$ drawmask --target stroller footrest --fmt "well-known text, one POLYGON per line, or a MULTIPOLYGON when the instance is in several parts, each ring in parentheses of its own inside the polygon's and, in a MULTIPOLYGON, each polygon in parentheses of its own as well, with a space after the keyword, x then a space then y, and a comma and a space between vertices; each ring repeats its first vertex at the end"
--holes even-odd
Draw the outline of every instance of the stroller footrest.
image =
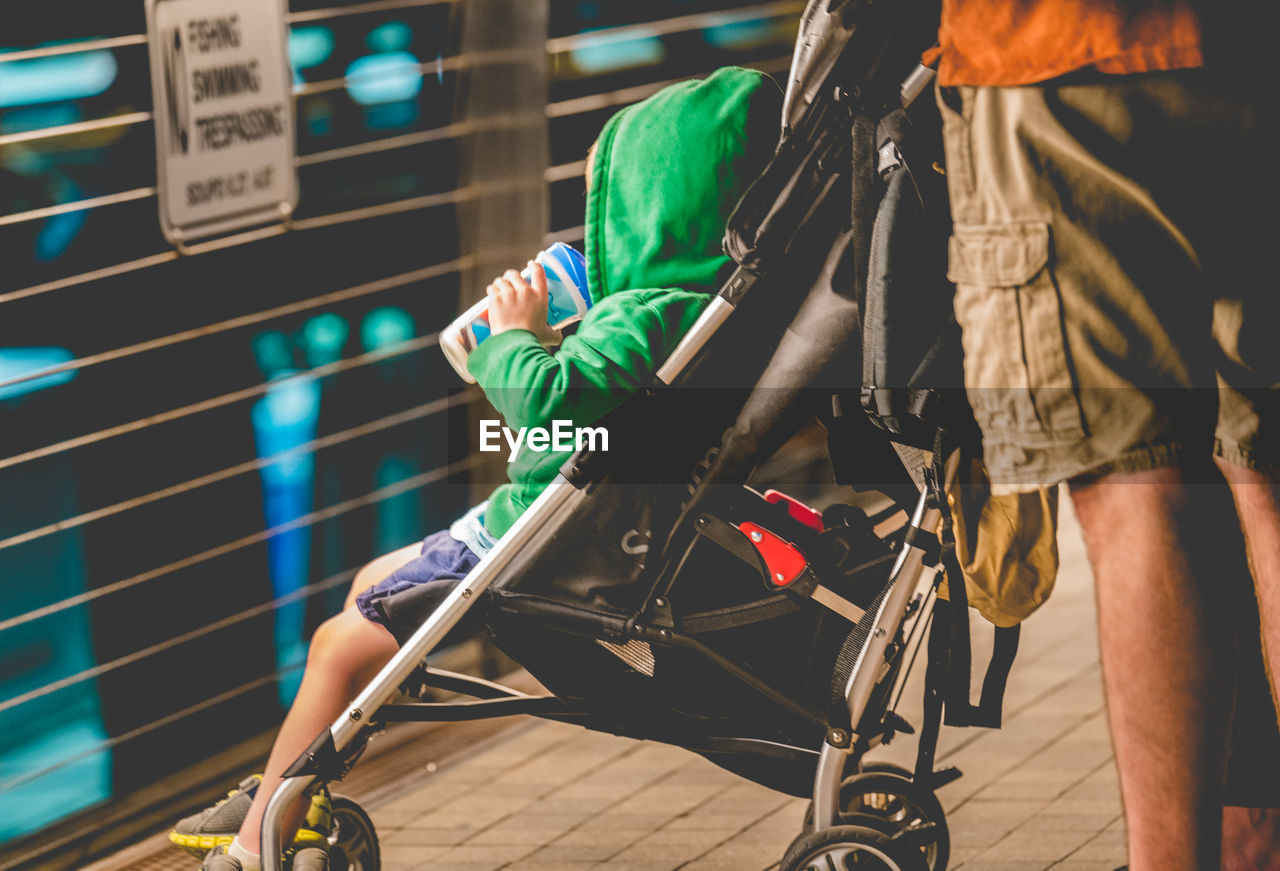
POLYGON ((401 687, 407 695, 419 700, 429 688, 465 695, 479 699, 516 698, 527 698, 527 694, 485 679, 457 673, 423 665, 414 671, 401 687))
POLYGON ((420 703, 385 705, 378 710, 377 719, 384 722, 454 722, 496 718, 520 714, 539 716, 554 716, 570 713, 571 709, 555 696, 526 696, 515 698, 502 698, 443 703, 420 703))

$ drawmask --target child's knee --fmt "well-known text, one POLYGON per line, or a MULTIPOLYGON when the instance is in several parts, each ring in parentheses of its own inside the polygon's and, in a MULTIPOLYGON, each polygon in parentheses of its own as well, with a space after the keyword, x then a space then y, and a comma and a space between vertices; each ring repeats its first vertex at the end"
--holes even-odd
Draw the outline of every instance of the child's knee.
POLYGON ((354 576, 344 603, 344 609, 352 607, 359 594, 382 579, 382 574, 379 569, 378 561, 374 560, 359 569, 354 576))
POLYGON ((312 638, 308 653, 307 669, 319 668, 334 677, 345 675, 359 676, 373 668, 379 667, 398 649, 394 639, 382 628, 365 619, 357 610, 346 610, 320 624, 312 638))
POLYGON ((314 665, 316 661, 326 658, 340 643, 341 629, 335 623, 337 617, 332 617, 321 623, 316 629, 312 636, 308 649, 308 665, 314 665))
POLYGON ((322 622, 313 634, 308 651, 308 664, 340 657, 346 657, 355 652, 358 639, 362 628, 359 623, 368 623, 355 611, 346 610, 322 622))

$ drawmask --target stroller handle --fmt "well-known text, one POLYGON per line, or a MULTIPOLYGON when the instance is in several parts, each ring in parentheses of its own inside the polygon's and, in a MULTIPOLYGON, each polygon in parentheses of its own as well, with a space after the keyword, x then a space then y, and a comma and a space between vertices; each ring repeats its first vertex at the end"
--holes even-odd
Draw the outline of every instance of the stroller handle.
POLYGON ((734 305, 727 301, 723 295, 717 295, 707 306, 693 325, 657 372, 655 377, 663 384, 670 385, 678 374, 689 364, 710 338, 723 324, 734 311, 734 305))

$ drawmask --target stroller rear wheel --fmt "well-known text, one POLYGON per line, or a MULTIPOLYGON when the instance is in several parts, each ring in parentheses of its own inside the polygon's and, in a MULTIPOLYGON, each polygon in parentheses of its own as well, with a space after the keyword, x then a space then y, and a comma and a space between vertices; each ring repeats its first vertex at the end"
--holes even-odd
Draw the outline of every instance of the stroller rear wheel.
POLYGON ((919 851, 875 829, 856 825, 841 825, 830 828, 803 834, 790 845, 779 867, 779 871, 925 871, 928 867, 919 851))
MULTIPOLYGON (((944 811, 933 793, 912 781, 907 770, 888 763, 874 763, 865 767, 863 772, 846 778, 840 786, 840 823, 872 828, 891 835, 895 841, 912 845, 920 850, 925 860, 928 871, 945 871, 949 860, 949 833, 944 811)), ((812 831, 812 805, 805 816, 805 832, 812 831)))
POLYGON ((920 851, 930 871, 945 871, 949 857, 949 834, 944 812, 933 792, 896 773, 869 771, 847 778, 840 787, 840 805, 843 813, 874 816, 896 827, 895 840, 912 845, 920 851))
POLYGON ((376 830, 367 812, 354 800, 345 796, 333 795, 332 800, 332 829, 329 839, 329 871, 380 871, 380 849, 376 830))

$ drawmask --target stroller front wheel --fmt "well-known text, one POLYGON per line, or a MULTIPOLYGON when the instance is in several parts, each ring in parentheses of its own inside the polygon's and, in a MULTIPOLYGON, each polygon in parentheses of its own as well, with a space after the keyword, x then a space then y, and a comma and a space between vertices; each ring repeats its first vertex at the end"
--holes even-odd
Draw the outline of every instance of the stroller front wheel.
POLYGON ((328 871, 380 871, 380 848, 375 828, 367 812, 354 800, 345 796, 333 795, 332 800, 332 829, 329 840, 328 857, 328 871))
POLYGON ((875 871, 927 871, 928 866, 919 850, 875 829, 856 825, 840 825, 802 835, 792 842, 782 860, 779 871, 875 871))

